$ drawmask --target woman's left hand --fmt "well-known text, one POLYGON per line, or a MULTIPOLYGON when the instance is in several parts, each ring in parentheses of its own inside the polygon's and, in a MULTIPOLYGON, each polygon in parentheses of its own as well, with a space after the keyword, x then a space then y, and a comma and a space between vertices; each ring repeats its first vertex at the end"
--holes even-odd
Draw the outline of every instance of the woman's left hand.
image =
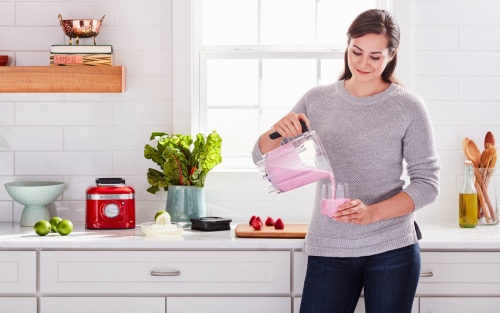
POLYGON ((341 222, 347 222, 356 224, 361 225, 366 225, 370 223, 374 222, 374 216, 371 211, 361 200, 357 199, 351 199, 351 200, 339 206, 337 212, 332 216, 333 220, 341 222))

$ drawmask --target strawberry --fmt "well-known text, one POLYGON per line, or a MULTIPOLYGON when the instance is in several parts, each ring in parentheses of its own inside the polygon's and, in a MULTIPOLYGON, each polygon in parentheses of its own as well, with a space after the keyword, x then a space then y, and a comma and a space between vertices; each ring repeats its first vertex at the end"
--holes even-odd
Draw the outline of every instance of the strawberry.
POLYGON ((278 218, 275 222, 274 226, 276 230, 277 229, 284 229, 285 225, 281 218, 278 218))
POLYGON ((272 226, 276 223, 275 222, 273 218, 269 216, 266 220, 265 223, 266 226, 272 226))
POLYGON ((256 217, 254 214, 250 219, 249 221, 249 225, 252 226, 253 221, 257 218, 256 217))
POLYGON ((252 227, 256 230, 261 230, 263 225, 261 220, 255 219, 252 223, 252 227))
POLYGON ((262 224, 262 221, 260 217, 261 216, 256 216, 256 220, 260 221, 262 224))

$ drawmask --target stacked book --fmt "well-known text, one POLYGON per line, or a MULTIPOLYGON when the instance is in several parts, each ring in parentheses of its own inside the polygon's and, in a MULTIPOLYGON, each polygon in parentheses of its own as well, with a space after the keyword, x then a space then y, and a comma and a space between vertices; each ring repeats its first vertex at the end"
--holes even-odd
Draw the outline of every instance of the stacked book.
POLYGON ((111 45, 52 45, 50 55, 50 66, 73 66, 77 65, 92 66, 113 66, 113 50, 111 45))

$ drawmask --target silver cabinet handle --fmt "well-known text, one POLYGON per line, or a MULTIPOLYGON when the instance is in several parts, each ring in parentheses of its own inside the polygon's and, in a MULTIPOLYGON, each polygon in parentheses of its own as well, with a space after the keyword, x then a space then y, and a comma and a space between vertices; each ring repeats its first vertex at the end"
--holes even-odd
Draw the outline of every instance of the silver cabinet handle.
POLYGON ((433 272, 423 272, 425 273, 420 273, 420 277, 432 277, 434 276, 433 272))
POLYGON ((150 274, 152 276, 180 276, 180 271, 163 272, 157 271, 151 271, 150 274))

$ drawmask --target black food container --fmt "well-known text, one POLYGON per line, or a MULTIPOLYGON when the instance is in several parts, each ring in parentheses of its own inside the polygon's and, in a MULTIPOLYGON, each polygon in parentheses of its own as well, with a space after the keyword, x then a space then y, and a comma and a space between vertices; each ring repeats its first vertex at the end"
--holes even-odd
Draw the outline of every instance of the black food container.
POLYGON ((219 217, 202 217, 198 218, 190 218, 191 224, 191 229, 195 230, 208 231, 213 231, 230 230, 230 224, 232 220, 227 218, 219 217))

